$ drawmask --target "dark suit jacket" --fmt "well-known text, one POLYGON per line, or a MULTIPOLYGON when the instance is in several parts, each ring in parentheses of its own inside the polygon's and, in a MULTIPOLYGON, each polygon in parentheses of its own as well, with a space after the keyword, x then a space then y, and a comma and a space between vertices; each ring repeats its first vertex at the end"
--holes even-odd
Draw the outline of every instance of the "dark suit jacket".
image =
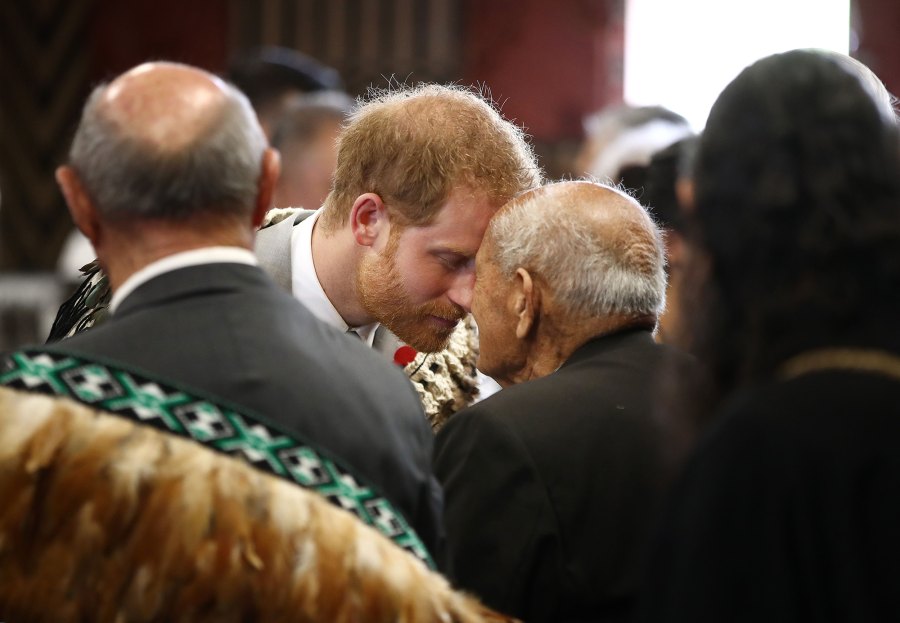
POLYGON ((665 472, 659 431, 651 416, 654 376, 672 349, 655 344, 649 331, 633 330, 596 339, 579 348, 557 372, 541 379, 510 387, 456 415, 436 437, 435 472, 445 488, 445 525, 447 531, 450 575, 463 587, 482 597, 488 605, 529 621, 619 621, 630 614, 644 552, 662 492, 665 472))
POLYGON ((361 343, 350 339, 315 319, 306 308, 283 291, 258 267, 233 263, 218 263, 178 269, 149 280, 129 295, 108 322, 53 345, 52 349, 105 358, 202 391, 260 415, 287 432, 323 448, 366 479, 400 509, 434 555, 442 532, 440 519, 441 493, 431 473, 432 435, 418 399, 405 376, 361 343))
MULTIPOLYGON (((881 622, 900 620, 897 595, 900 579, 900 383, 895 370, 878 373, 856 369, 832 369, 810 373, 788 381, 769 381, 736 393, 724 405, 672 492, 654 547, 638 619, 649 623, 718 622, 814 623, 881 622)), ((896 328, 886 326, 882 340, 896 339, 896 328)))

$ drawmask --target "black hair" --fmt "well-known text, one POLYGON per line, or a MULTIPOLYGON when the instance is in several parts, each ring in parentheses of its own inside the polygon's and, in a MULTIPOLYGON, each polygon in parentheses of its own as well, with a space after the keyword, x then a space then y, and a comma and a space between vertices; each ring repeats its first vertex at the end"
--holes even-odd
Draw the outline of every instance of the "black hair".
POLYGON ((308 93, 327 90, 341 90, 344 86, 337 70, 293 49, 274 46, 266 46, 242 51, 231 59, 226 75, 228 80, 244 92, 256 110, 268 104, 270 100, 277 99, 287 92, 296 91, 302 93, 308 93))
POLYGON ((644 193, 641 201, 650 208, 658 223, 665 228, 678 230, 682 229, 683 213, 677 198, 676 187, 679 180, 688 175, 685 163, 696 144, 698 137, 692 136, 676 142, 653 155, 644 175, 644 193))
POLYGON ((766 378, 785 359, 809 347, 851 339, 858 327, 874 317, 900 317, 900 152, 897 123, 883 114, 860 78, 825 52, 794 51, 767 57, 744 70, 718 97, 700 141, 695 170, 695 205, 689 225, 689 238, 700 252, 691 273, 703 276, 703 287, 684 302, 692 311, 694 350, 711 372, 711 401, 734 388, 766 378))

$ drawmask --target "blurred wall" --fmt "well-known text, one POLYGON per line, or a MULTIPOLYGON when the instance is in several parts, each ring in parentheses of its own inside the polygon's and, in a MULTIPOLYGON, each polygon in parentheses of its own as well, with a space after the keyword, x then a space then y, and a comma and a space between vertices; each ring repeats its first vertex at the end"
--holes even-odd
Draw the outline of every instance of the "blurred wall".
MULTIPOLYGON (((219 73, 234 50, 265 43, 294 47, 340 69, 351 92, 360 93, 369 85, 384 87, 390 82, 447 81, 482 84, 502 105, 505 114, 529 130, 551 178, 568 173, 570 157, 581 140, 580 120, 586 112, 621 99, 623 0, 1 0, 0 9, 0 169, 0 270, 51 270, 71 224, 53 179, 54 168, 64 160, 69 138, 90 85, 147 59, 178 59, 219 73)), ((894 93, 900 93, 900 11, 899 0, 854 0, 854 28, 858 41, 857 55, 878 73, 894 93)))
POLYGON ((53 170, 63 160, 71 129, 75 122, 87 88, 90 58, 87 43, 93 8, 92 0, 72 0, 68 2, 31 2, 27 0, 0 1, 0 101, 0 249, 0 270, 31 270, 51 268, 67 232, 71 227, 63 202, 53 180, 53 170))
POLYGON ((216 71, 223 68, 229 49, 228 36, 229 6, 224 0, 59 0, 55 1, 7 0, 0 2, 0 79, 4 85, 0 95, 0 270, 27 271, 52 271, 65 238, 73 227, 54 179, 54 169, 65 160, 68 145, 83 103, 91 86, 145 60, 168 59, 192 63, 216 71))
POLYGON ((868 65, 883 81, 890 92, 900 98, 900 0, 852 0, 852 27, 857 48, 851 53, 857 58, 868 65))
POLYGON ((263 0, 259 2, 248 0, 232 0, 232 43, 236 49, 265 45, 277 45, 294 48, 340 70, 349 91, 356 94, 363 93, 371 86, 382 88, 392 83, 414 83, 422 81, 453 82, 461 77, 461 0, 263 0))
POLYGON ((549 177, 554 178, 571 173, 573 156, 583 137, 582 121, 586 114, 622 99, 625 0, 571 0, 560 2, 541 0, 466 0, 465 5, 465 34, 463 80, 464 84, 484 84, 502 107, 505 115, 523 125, 534 138, 536 150, 549 177))
POLYGON ((231 19, 231 11, 228 3, 220 0, 95 0, 95 5, 89 29, 90 71, 92 82, 107 80, 124 71, 145 61, 163 59, 191 64, 216 72, 223 70, 230 50, 228 30, 231 19))

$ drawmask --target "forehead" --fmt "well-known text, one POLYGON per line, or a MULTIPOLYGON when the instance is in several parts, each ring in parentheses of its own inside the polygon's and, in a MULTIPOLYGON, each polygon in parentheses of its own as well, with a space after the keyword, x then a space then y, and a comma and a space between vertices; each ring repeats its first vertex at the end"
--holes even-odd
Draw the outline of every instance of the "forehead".
POLYGON ((418 240, 431 249, 447 250, 471 257, 475 256, 491 218, 499 208, 499 204, 491 200, 483 193, 463 188, 455 188, 430 224, 410 227, 407 232, 411 238, 418 240))
POLYGON ((475 266, 476 278, 474 291, 481 295, 488 294, 490 299, 494 294, 502 295, 513 281, 506 276, 497 261, 490 239, 486 237, 476 256, 475 266))
POLYGON ((494 258, 493 248, 494 247, 491 235, 486 235, 483 239, 476 256, 476 266, 479 271, 483 271, 494 263, 490 260, 494 258))

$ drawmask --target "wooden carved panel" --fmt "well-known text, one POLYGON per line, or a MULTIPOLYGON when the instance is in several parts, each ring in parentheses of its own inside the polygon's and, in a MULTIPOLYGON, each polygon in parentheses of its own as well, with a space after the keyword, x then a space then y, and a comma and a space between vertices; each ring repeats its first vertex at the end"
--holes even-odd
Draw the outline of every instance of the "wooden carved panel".
POLYGON ((277 45, 293 48, 336 68, 341 73, 350 92, 361 93, 369 86, 386 87, 390 79, 412 83, 423 81, 454 81, 460 78, 461 0, 260 0, 232 0, 232 42, 235 49, 267 45, 277 45))
POLYGON ((92 0, 7 0, 0 3, 0 107, 0 249, 0 270, 47 270, 53 268, 60 246, 72 226, 53 178, 54 168, 64 160, 70 134, 76 122, 87 87, 88 55, 84 41, 92 0))

